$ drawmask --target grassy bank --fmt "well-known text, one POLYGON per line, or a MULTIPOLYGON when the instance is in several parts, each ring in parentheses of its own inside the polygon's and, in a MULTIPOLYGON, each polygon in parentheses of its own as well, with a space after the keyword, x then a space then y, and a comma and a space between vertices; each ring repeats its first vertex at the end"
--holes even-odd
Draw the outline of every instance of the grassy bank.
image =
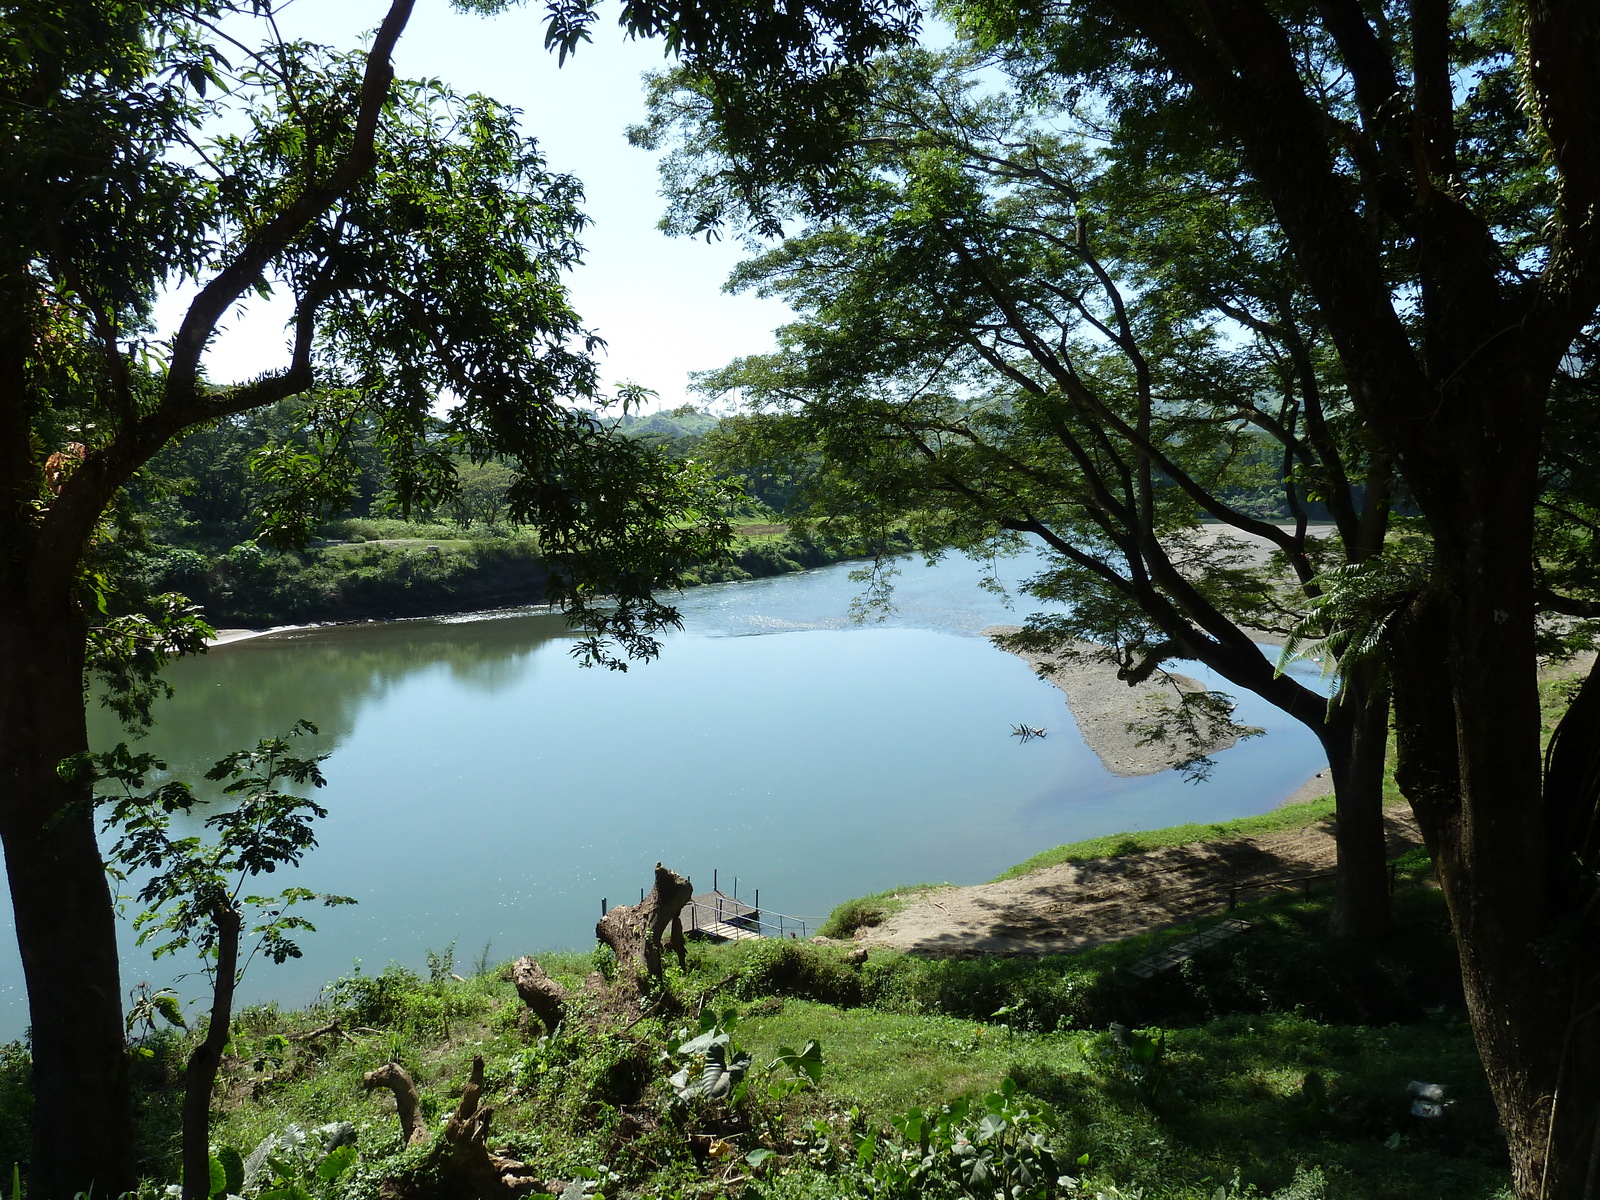
MULTIPOLYGON (((1258 815, 1219 823, 1178 825, 1155 830, 1122 832, 1062 845, 1040 853, 998 875, 993 882, 1017 878, 1037 870, 1068 862, 1113 858, 1164 848, 1302 829, 1332 814, 1335 804, 1331 796, 1258 815)), ((845 901, 835 908, 817 932, 827 938, 848 938, 860 929, 875 927, 897 913, 921 893, 943 885, 925 883, 898 887, 845 901)))
POLYGON ((1332 815, 1335 801, 1329 797, 1273 810, 1264 814, 1217 823, 1179 825, 1156 830, 1123 832, 1059 846, 1036 855, 997 876, 996 881, 1017 878, 1032 871, 1068 862, 1112 858, 1164 848, 1203 842, 1255 836, 1304 828, 1332 815))
MULTIPOLYGON (((543 602, 549 571, 536 542, 525 530, 502 527, 424 525, 388 520, 351 519, 332 523, 306 550, 274 551, 249 542, 226 546, 196 542, 153 546, 138 555, 125 574, 134 597, 178 590, 199 604, 212 624, 245 626, 410 617, 543 602)), ((853 557, 853 548, 834 542, 792 535, 782 525, 758 524, 742 527, 728 559, 694 568, 686 574, 690 584, 759 578, 819 566, 853 557)))
MULTIPOLYGON (((485 1101, 495 1104, 491 1145, 553 1181, 611 1197, 994 1197, 993 1180, 973 1182, 973 1161, 1029 1169, 1017 1197, 1095 1196, 1179 1200, 1274 1196, 1281 1200, 1487 1200, 1507 1194, 1503 1146, 1465 1021, 1444 911, 1422 860, 1402 871, 1394 941, 1369 953, 1331 941, 1323 899, 1263 902, 1239 910, 1255 929, 1149 981, 1126 967, 1207 923, 1192 924, 1069 956, 1035 959, 931 960, 782 941, 691 947, 686 970, 672 964, 644 1019, 628 1024, 585 995, 585 977, 610 966, 606 954, 550 956, 540 961, 580 999, 555 1035, 530 1026, 505 967, 459 965, 449 951, 431 954, 424 973, 395 966, 334 981, 312 1011, 253 1008, 237 1018, 215 1107, 214 1145, 248 1153, 270 1136, 281 1139, 273 1178, 319 1200, 368 1198, 421 1163, 426 1149, 404 1148, 389 1093, 363 1089, 362 1074, 396 1060, 415 1078, 432 1138, 459 1101, 475 1054, 485 1059, 485 1101), (730 1038, 728 1061, 750 1054, 744 1086, 726 1097, 681 1096, 670 1075, 701 1063, 678 1050, 708 1019, 730 1038), (1447 1084, 1452 1102, 1441 1119, 1410 1116, 1410 1080, 1447 1084), (815 1083, 785 1063, 782 1050, 819 1042, 824 1063, 815 1083), (348 1171, 322 1180, 326 1138, 354 1137, 348 1171)), ((144 1119, 143 1168, 154 1184, 176 1177, 178 1076, 194 1033, 167 1031, 147 1037, 136 1065, 144 1119)), ((0 1151, 25 1146, 26 1053, 15 1047, 0 1057, 0 1151)))

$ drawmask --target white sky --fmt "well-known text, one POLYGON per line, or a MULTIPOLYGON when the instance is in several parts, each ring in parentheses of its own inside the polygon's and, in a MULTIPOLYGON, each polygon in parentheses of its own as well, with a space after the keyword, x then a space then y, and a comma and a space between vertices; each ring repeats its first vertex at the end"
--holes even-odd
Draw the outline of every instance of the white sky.
MULTIPOLYGON (((687 372, 723 366, 731 358, 772 349, 772 329, 791 318, 781 301, 723 294, 720 288, 741 252, 737 244, 667 237, 654 227, 662 212, 655 156, 627 145, 623 130, 643 117, 641 73, 669 66, 658 42, 626 42, 616 24, 616 4, 603 4, 593 39, 560 67, 542 45, 544 5, 537 2, 488 19, 452 11, 446 0, 419 0, 394 59, 400 77, 436 77, 460 92, 480 92, 522 110, 523 131, 537 138, 552 170, 569 172, 584 182, 590 225, 583 234, 586 262, 567 279, 576 311, 610 343, 601 370, 606 386, 629 380, 655 390, 665 408, 696 399, 687 393, 687 372)), ((207 355, 210 377, 224 383, 286 366, 285 302, 256 302, 233 319, 207 355)), ((356 47, 387 11, 386 0, 295 0, 279 9, 282 35, 343 48, 356 47)), ((159 306, 157 318, 163 328, 175 328, 183 299, 175 295, 159 306)))

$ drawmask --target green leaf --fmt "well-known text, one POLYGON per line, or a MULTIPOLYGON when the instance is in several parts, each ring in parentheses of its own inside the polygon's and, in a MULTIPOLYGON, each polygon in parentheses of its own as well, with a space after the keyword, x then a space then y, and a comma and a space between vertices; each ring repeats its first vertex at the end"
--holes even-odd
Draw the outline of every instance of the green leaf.
POLYGON ((187 1030, 187 1026, 177 997, 169 992, 157 992, 152 997, 152 1004, 154 1008, 170 1025, 187 1030))
POLYGON ((238 1149, 230 1145, 224 1145, 216 1150, 216 1160, 222 1163, 226 1174, 226 1193, 232 1195, 241 1195, 244 1189, 245 1171, 243 1159, 238 1149))
POLYGON ((745 1157, 746 1162, 754 1169, 759 1169, 766 1161, 774 1156, 776 1152, 767 1148, 758 1148, 749 1152, 745 1157))
POLYGON ((302 1188, 294 1184, 288 1185, 270 1190, 261 1194, 258 1200, 312 1200, 311 1196, 302 1188))
POLYGON ((208 1160, 208 1169, 209 1175, 208 1194, 214 1197, 226 1194, 227 1184, 227 1171, 222 1162, 214 1155, 209 1155, 208 1160))
POLYGON ((348 1144, 335 1148, 317 1167, 317 1175, 323 1182, 330 1183, 355 1164, 357 1157, 356 1147, 348 1144))
POLYGON ((707 1054, 713 1046, 726 1046, 729 1041, 729 1035, 725 1032, 719 1032, 712 1030, 703 1033, 678 1047, 678 1054, 684 1055, 707 1054))

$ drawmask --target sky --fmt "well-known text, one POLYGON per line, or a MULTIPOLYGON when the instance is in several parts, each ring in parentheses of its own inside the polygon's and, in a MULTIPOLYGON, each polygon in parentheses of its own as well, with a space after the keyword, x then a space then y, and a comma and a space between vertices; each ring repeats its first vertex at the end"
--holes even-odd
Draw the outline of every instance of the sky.
MULTIPOLYGON (((394 55, 400 77, 438 78, 462 93, 480 92, 522 111, 523 132, 537 138, 551 168, 582 179, 591 225, 584 231, 585 262, 567 278, 574 306, 587 327, 597 330, 609 345, 601 363, 604 384, 635 382, 658 392, 660 408, 705 401, 689 393, 688 372, 719 367, 735 357, 773 348, 772 330, 791 318, 781 301, 722 293, 721 285, 744 252, 737 242, 668 237, 655 228, 663 209, 654 155, 627 145, 624 129, 644 118, 642 73, 670 66, 657 42, 628 42, 616 25, 617 3, 603 3, 592 40, 561 66, 543 48, 543 4, 531 4, 491 18, 454 12, 446 0, 420 0, 394 55)), ((217 383, 244 379, 287 365, 287 302, 277 298, 235 313, 207 356, 208 370, 217 383)), ((280 30, 286 38, 310 40, 341 49, 358 46, 387 10, 387 0, 294 0, 278 7, 280 30)), ((175 329, 185 294, 173 293, 157 309, 158 324, 175 329)))

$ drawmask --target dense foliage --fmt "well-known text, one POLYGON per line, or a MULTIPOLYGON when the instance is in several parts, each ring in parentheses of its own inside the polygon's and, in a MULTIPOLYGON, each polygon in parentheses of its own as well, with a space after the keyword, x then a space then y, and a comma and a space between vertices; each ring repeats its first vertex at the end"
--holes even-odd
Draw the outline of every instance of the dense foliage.
MULTIPOLYGON (((1503 1195, 1506 1173, 1492 1105, 1469 1039, 1443 906, 1424 859, 1402 872, 1397 944, 1376 961, 1328 939, 1326 899, 1263 902, 1244 911, 1255 931, 1150 981, 1136 979, 1126 967, 1194 931, 1191 925, 1070 956, 1028 960, 929 960, 876 951, 859 963, 839 949, 776 940, 692 949, 686 972, 669 965, 660 1014, 624 1028, 580 1003, 554 1034, 530 1028, 504 968, 459 963, 451 948, 430 955, 426 970, 355 971, 332 983, 307 1013, 251 1008, 233 1022, 212 1144, 252 1163, 246 1197, 291 1183, 330 1200, 369 1196, 427 1159, 427 1148, 403 1146, 391 1106, 362 1089, 362 1072, 398 1060, 419 1083, 424 1116, 434 1130, 456 1105, 471 1056, 485 1057, 487 1097, 496 1105, 494 1146, 535 1165, 547 1189, 576 1180, 609 1197, 989 1197, 988 1172, 1010 1172, 1025 1196, 1144 1194, 1145 1200, 1240 1198, 1402 1200, 1440 1195, 1481 1200, 1503 1195), (1441 1120, 1411 1116, 1409 1080, 1444 1082, 1450 1101, 1441 1120), (697 1090, 713 1042, 719 1063, 744 1064, 726 1092, 697 1090), (330 1148, 347 1144, 351 1160, 318 1177, 330 1148)), ((198 1033, 150 1035, 140 1081, 151 1122, 146 1147, 155 1181, 171 1170, 175 1147, 169 1073, 198 1033)), ((598 954, 545 957, 545 966, 575 992, 587 974, 615 966, 598 954)), ((26 1082, 25 1056, 0 1072, 0 1098, 26 1082)))
MULTIPOLYGON (((1340 569, 1305 578, 1315 629, 1341 647, 1348 695, 1394 698, 1400 785, 1415 810, 1450 895, 1478 1040, 1511 1142, 1518 1195, 1543 1200, 1591 1192, 1600 1130, 1590 1121, 1600 1025, 1595 889, 1600 851, 1600 673, 1570 709, 1546 761, 1540 741, 1534 657, 1551 643, 1547 613, 1592 617, 1596 541, 1577 476, 1594 474, 1586 414, 1600 278, 1600 104, 1590 83, 1600 56, 1600 20, 1583 0, 1526 6, 1415 0, 1287 6, 1256 0, 1189 6, 1156 0, 1088 0, 1073 4, 964 0, 947 9, 976 52, 990 55, 1039 123, 1000 126, 932 76, 920 88, 935 118, 903 133, 865 116, 822 204, 802 169, 749 205, 737 186, 736 154, 705 78, 690 71, 662 80, 646 142, 689 130, 666 175, 678 199, 668 221, 692 227, 700 214, 768 230, 775 210, 802 226, 798 241, 756 263, 751 277, 800 298, 809 318, 783 353, 729 381, 765 387, 777 403, 827 409, 860 335, 889 365, 822 434, 844 450, 843 499, 868 512, 918 463, 1004 462, 998 525, 1051 538, 1047 495, 1069 497, 1088 533, 1052 543, 1085 583, 1158 584, 1138 597, 1143 620, 1167 633, 1163 606, 1200 628, 1199 648, 1232 640, 1206 590, 1222 576, 1189 553, 1159 549, 1168 487, 1201 507, 1183 414, 1234 413, 1212 427, 1222 446, 1248 445, 1238 423, 1275 416, 1285 487, 1318 493, 1336 480, 1323 443, 1356 448, 1343 467, 1367 475, 1363 508, 1392 491, 1415 502, 1422 537, 1391 541, 1371 522, 1340 569), (870 430, 903 417, 924 444, 875 456, 870 430), (1025 446, 1065 450, 1070 470, 1013 450, 1006 436, 1032 419, 1025 446), (1297 405, 1303 424, 1284 420, 1290 391, 1326 393, 1322 429, 1313 403, 1297 405), (1240 349, 1276 346, 1252 364, 1240 349), (883 308, 860 302, 882 284, 883 308)), ((989 473, 947 471, 959 502, 988 492, 989 473)), ((890 81, 888 112, 924 111, 897 98, 890 81)))

